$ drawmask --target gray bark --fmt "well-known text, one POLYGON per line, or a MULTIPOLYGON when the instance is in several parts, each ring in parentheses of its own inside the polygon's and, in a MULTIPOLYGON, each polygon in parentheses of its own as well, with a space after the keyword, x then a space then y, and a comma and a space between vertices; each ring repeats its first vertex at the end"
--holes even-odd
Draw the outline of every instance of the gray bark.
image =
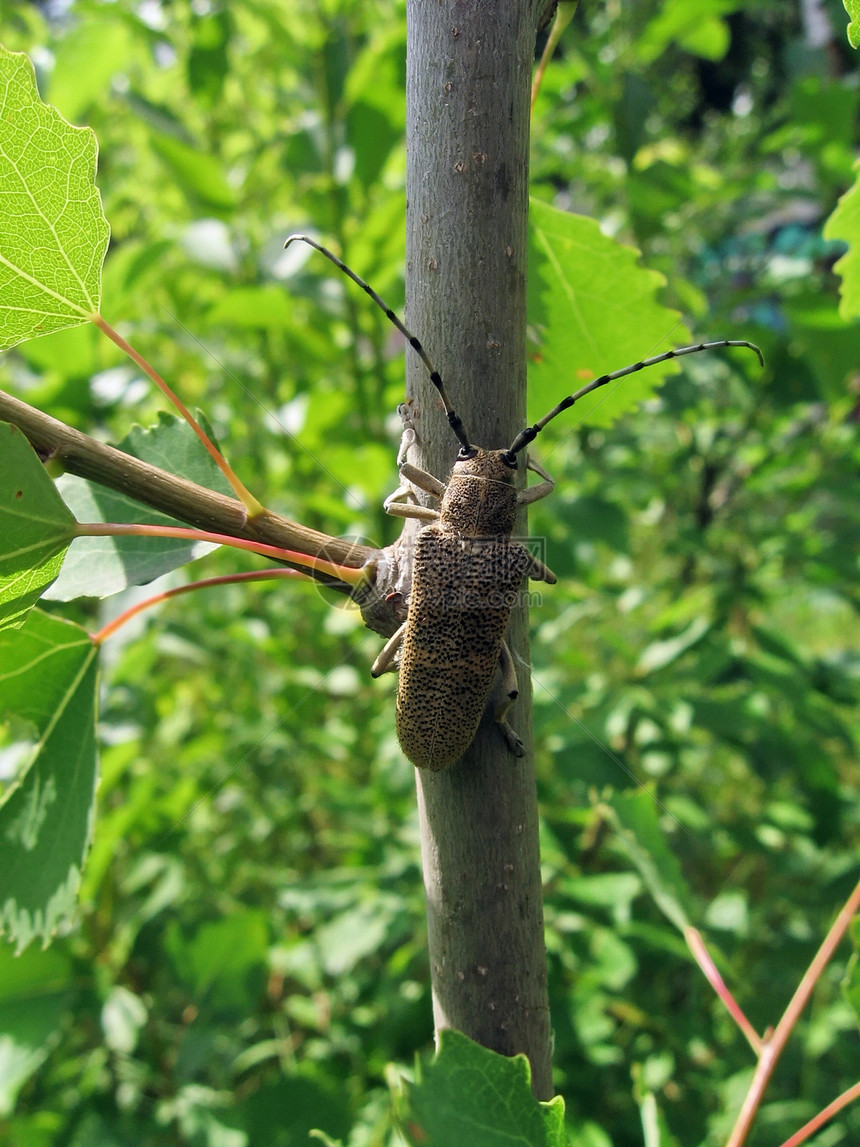
MULTIPOLYGON (((412 2, 408 5, 407 90, 407 322, 426 346, 473 441, 486 448, 506 447, 524 424, 526 371, 525 316, 529 89, 537 23, 547 7, 527 0, 412 2)), ((514 758, 491 720, 485 718, 474 743, 462 761, 442 773, 417 772, 436 1030, 451 1026, 504 1055, 524 1052, 530 1058, 534 1092, 542 1099, 552 1095, 548 1011, 534 767, 531 752, 527 620, 525 605, 514 610, 508 639, 517 665, 521 694, 508 717, 528 746, 525 759, 514 758)), ((409 459, 445 479, 458 448, 420 361, 410 353, 406 384, 419 443, 409 459)))

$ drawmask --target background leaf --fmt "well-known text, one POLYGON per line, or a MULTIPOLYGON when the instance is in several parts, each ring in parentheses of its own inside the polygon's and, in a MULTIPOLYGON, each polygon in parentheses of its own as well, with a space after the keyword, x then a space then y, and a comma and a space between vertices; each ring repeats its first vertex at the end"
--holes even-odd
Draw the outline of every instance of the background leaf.
POLYGON ((638 792, 614 796, 611 804, 612 818, 618 831, 617 846, 624 852, 640 874, 645 884, 658 906, 679 931, 684 932, 690 923, 691 897, 677 860, 667 846, 659 825, 660 810, 652 794, 643 789, 638 792))
POLYGON ((0 423, 0 533, 3 539, 3 551, 0 555, 0 627, 20 625, 33 605, 58 576, 73 533, 75 522, 29 442, 17 428, 7 423, 0 423))
MULTIPOLYGON (((130 586, 145 584, 167 572, 213 551, 217 545, 163 538, 109 537, 100 538, 81 537, 73 540, 59 576, 45 596, 50 600, 67 601, 83 596, 106 597, 130 586)), ((221 472, 184 419, 162 412, 157 425, 146 429, 134 426, 118 448, 138 458, 198 484, 229 496, 233 493, 221 472)), ((176 525, 176 521, 168 516, 148 509, 124 495, 66 473, 57 480, 57 489, 78 522, 119 522, 176 525)))
POLYGON ((5 190, 0 205, 0 350, 28 338, 80 323, 99 310, 101 273, 110 231, 95 186, 96 140, 91 129, 71 127, 55 109, 39 100, 33 67, 26 55, 11 53, 0 45, 0 115, 6 126, 0 156, 0 179, 5 190))
POLYGON ((78 994, 78 987, 74 981, 74 968, 68 957, 55 949, 31 952, 28 961, 20 960, 7 945, 0 949, 0 1117, 8 1117, 12 1112, 20 1089, 38 1069, 61 1038, 61 1032, 57 1024, 57 1012, 72 1006, 78 994))
POLYGON ((60 929, 68 928, 74 918, 82 867, 92 834, 97 770, 95 727, 97 652, 88 635, 76 626, 34 610, 22 628, 0 633, 0 715, 13 715, 33 728, 33 740, 14 783, 0 799, 0 925, 21 951, 36 937, 46 943, 60 929))

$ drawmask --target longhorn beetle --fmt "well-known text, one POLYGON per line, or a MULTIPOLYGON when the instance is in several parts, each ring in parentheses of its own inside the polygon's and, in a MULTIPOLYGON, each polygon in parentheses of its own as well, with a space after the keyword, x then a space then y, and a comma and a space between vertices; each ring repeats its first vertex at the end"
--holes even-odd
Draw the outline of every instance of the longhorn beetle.
POLYGON ((522 756, 523 744, 505 718, 518 693, 516 671, 505 637, 511 609, 525 577, 550 583, 557 581, 551 570, 511 537, 518 508, 550 494, 555 483, 538 463, 527 457, 526 466, 543 480, 518 492, 516 486, 518 456, 550 421, 589 392, 642 369, 684 355, 722 347, 747 347, 755 352, 763 366, 763 356, 756 344, 739 340, 722 340, 674 349, 597 378, 563 400, 539 420, 519 433, 508 449, 486 450, 471 444, 461 420, 453 408, 441 378, 421 344, 369 284, 313 238, 296 233, 285 242, 303 241, 321 253, 371 297, 421 358, 440 397, 451 428, 461 447, 447 484, 408 462, 407 454, 415 435, 404 406, 400 408, 405 427, 398 456, 401 485, 383 504, 388 513, 426 523, 417 534, 407 618, 382 649, 372 667, 372 676, 399 670, 396 721, 397 735, 406 756, 418 767, 441 771, 460 759, 474 738, 500 669, 502 699, 494 706, 494 717, 513 754, 522 756), (416 489, 438 498, 439 510, 417 504, 416 489))

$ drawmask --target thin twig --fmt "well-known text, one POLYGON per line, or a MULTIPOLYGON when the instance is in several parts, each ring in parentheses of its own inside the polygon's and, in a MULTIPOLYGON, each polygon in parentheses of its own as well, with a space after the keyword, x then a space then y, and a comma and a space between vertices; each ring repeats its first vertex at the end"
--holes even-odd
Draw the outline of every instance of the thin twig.
POLYGON ((855 1099, 860 1098, 860 1081, 845 1091, 828 1105, 811 1120, 784 1142, 780 1147, 797 1147, 806 1140, 837 1113, 855 1099))
POLYGON ((99 646, 134 617, 147 609, 179 595, 215 586, 244 582, 290 578, 308 579, 308 575, 293 569, 271 569, 259 571, 246 571, 230 575, 223 575, 195 581, 157 593, 139 602, 125 610, 100 630, 91 636, 94 645, 99 646))
POLYGON ((762 1049, 762 1041, 727 987, 719 973, 706 947, 704 940, 697 929, 688 926, 684 933, 686 941, 693 955, 707 979, 747 1039, 756 1054, 760 1056, 762 1049))
POLYGON ((761 1055, 749 1090, 735 1125, 725 1147, 743 1147, 778 1059, 818 980, 846 931, 853 917, 860 909, 860 882, 858 882, 814 957, 773 1033, 764 1039, 761 1055))
POLYGON ((255 517, 265 512, 265 508, 248 490, 235 473, 223 455, 170 386, 139 352, 129 343, 98 313, 91 316, 94 324, 130 358, 154 383, 189 425, 223 474, 250 517, 255 517))
POLYGON ((370 546, 356 544, 316 531, 269 511, 250 519, 244 507, 235 499, 177 476, 97 440, 0 390, 0 420, 16 425, 26 437, 41 458, 58 462, 70 473, 118 492, 189 525, 238 538, 243 538, 309 554, 324 555, 333 562, 358 568, 366 564, 375 552, 370 546))

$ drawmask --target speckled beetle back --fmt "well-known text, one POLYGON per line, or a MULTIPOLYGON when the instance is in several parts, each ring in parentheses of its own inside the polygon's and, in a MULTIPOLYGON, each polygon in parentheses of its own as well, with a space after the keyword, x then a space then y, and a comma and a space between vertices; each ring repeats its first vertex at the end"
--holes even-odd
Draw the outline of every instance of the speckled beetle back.
POLYGON ((455 532, 470 537, 509 536, 513 530, 517 512, 515 481, 516 468, 503 461, 503 452, 476 449, 473 457, 456 462, 440 507, 441 513, 440 524, 443 530, 455 532))

